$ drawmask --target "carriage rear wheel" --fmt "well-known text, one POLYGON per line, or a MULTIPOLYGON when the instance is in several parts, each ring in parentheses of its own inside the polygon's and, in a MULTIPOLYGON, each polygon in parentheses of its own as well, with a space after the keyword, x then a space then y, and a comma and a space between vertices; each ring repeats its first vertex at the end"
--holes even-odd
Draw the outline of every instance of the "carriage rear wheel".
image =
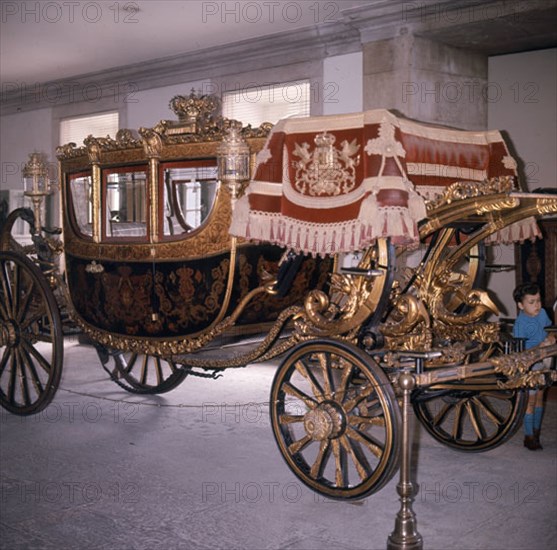
POLYGON ((40 269, 28 258, 15 252, 5 251, 0 253, 0 405, 11 412, 20 415, 29 415, 39 412, 51 402, 57 389, 61 376, 63 360, 63 342, 62 325, 58 308, 54 295, 40 269))
POLYGON ((109 355, 114 359, 114 370, 110 374, 113 380, 122 388, 132 393, 151 394, 158 394, 170 391, 178 386, 186 377, 188 373, 177 365, 174 361, 156 356, 131 352, 112 351, 109 355))
POLYGON ((447 384, 443 387, 421 391, 414 396, 413 403, 415 413, 428 432, 438 441, 459 451, 472 452, 480 452, 490 450, 502 444, 514 435, 521 425, 527 402, 527 392, 519 390, 504 390, 498 389, 495 378, 478 380, 469 380, 464 383, 447 384))
POLYGON ((323 339, 303 343, 293 349, 280 366, 274 378, 271 394, 271 421, 274 435, 283 457, 296 476, 310 488, 329 498, 350 500, 362 498, 379 490, 392 478, 399 465, 401 414, 391 384, 379 366, 362 350, 351 344, 323 339))

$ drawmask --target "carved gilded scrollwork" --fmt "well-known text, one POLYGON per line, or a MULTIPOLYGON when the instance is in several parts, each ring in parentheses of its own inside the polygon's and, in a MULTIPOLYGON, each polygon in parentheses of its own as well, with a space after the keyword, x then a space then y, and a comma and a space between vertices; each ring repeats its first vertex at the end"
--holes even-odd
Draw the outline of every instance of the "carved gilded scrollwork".
POLYGON ((335 273, 331 275, 331 280, 328 294, 318 290, 309 291, 304 303, 304 316, 298 320, 298 330, 305 335, 345 335, 358 328, 375 310, 384 291, 388 291, 386 287, 386 271, 381 271, 389 265, 389 250, 387 242, 383 239, 379 239, 375 246, 369 248, 359 264, 364 271, 374 266, 376 269, 381 267, 379 275, 369 277, 364 274, 358 275, 335 273))
POLYGON ((503 374, 509 379, 504 382, 498 382, 498 386, 504 389, 511 389, 528 387, 531 388, 548 386, 557 380, 557 371, 546 367, 535 371, 530 370, 532 365, 541 361, 547 357, 555 356, 557 353, 557 344, 546 346, 538 346, 522 352, 514 354, 506 355, 491 359, 495 372, 503 374))
POLYGON ((547 373, 536 371, 532 372, 528 372, 517 376, 505 382, 501 381, 497 383, 498 387, 502 389, 514 389, 529 388, 533 389, 546 387, 557 381, 557 371, 552 371, 547 373))
POLYGON ((99 164, 101 161, 102 144, 103 142, 102 138, 94 138, 93 136, 89 136, 83 140, 84 142, 89 160, 90 163, 94 163, 99 164))
POLYGON ((430 318, 424 303, 418 298, 410 294, 404 294, 395 298, 393 305, 393 310, 387 322, 381 327, 384 334, 388 336, 399 336, 411 333, 417 324, 421 324, 425 328, 430 326, 430 318))
POLYGON ((153 158, 160 158, 163 146, 161 136, 157 132, 152 129, 143 127, 139 129, 139 134, 141 135, 142 141, 143 146, 146 157, 150 159, 153 158))
POLYGON ((385 339, 385 346, 389 349, 423 351, 431 349, 433 338, 433 333, 431 329, 431 323, 429 314, 422 300, 410 294, 399 295, 392 297, 393 307, 388 318, 380 327, 380 329, 385 339))
POLYGON ((511 209, 515 208, 520 205, 520 200, 515 197, 510 197, 497 200, 490 199, 488 196, 484 201, 478 201, 476 208, 476 213, 480 215, 485 213, 494 212, 511 209))
POLYGON ((508 193, 515 189, 514 177, 510 176, 491 178, 481 182, 457 182, 447 187, 447 188, 441 197, 435 200, 429 201, 426 205, 428 212, 438 209, 443 206, 451 205, 455 201, 488 195, 508 193))
POLYGON ((543 215, 549 214, 553 214, 557 213, 557 198, 536 198, 536 207, 538 214, 543 215))
POLYGON ((476 322, 472 324, 466 324, 448 325, 441 322, 435 322, 433 326, 433 331, 436 337, 443 340, 456 341, 477 341, 486 344, 491 344, 498 341, 500 337, 499 325, 497 323, 481 322, 476 322))
POLYGON ((491 299, 486 291, 478 289, 467 290, 469 284, 468 277, 453 273, 453 277, 447 281, 441 278, 433 288, 432 296, 428 299, 433 318, 447 325, 458 326, 462 326, 477 322, 487 313, 492 313, 498 316, 498 308, 491 299), (459 295, 464 305, 467 306, 468 312, 459 314, 455 313, 446 309, 447 297, 455 294, 459 295), (465 291, 459 290, 460 285, 465 291))

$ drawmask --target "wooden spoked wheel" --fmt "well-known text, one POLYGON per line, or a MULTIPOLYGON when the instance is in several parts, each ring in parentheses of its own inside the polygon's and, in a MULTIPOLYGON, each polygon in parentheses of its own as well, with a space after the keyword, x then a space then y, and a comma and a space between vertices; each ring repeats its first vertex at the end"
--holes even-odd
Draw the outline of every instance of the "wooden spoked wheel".
POLYGON ((181 369, 171 360, 151 355, 117 351, 110 354, 114 361, 114 369, 110 374, 114 381, 123 388, 132 393, 155 394, 168 392, 178 386, 187 376, 187 371, 181 369))
POLYGON ((40 269, 28 258, 15 252, 5 251, 0 253, 0 405, 11 412, 20 415, 29 415, 39 412, 51 402, 57 389, 61 376, 63 360, 63 342, 62 325, 58 308, 54 295, 40 269))
POLYGON ((527 402, 527 392, 519 390, 504 390, 498 389, 495 378, 483 378, 476 380, 469 380, 464 383, 453 383, 421 391, 414 396, 413 405, 416 415, 429 433, 438 441, 457 450, 468 452, 480 452, 492 449, 500 445, 513 436, 521 425, 527 402))
POLYGON ((274 435, 283 457, 296 476, 311 489, 329 498, 350 500, 362 498, 379 490, 390 480, 398 468, 399 460, 401 414, 391 384, 379 366, 362 350, 351 344, 324 339, 302 343, 293 349, 280 366, 273 381, 271 396, 271 421, 274 435))

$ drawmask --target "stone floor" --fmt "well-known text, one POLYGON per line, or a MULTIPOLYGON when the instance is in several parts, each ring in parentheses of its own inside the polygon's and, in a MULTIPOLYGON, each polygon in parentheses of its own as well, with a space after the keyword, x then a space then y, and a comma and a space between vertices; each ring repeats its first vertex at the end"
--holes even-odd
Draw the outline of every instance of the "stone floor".
MULTIPOLYGON (((0 549, 5 550, 57 549, 156 550, 384 549, 399 507, 396 491, 397 476, 381 491, 358 503, 329 501, 301 485, 283 461, 273 439, 268 416, 268 397, 275 368, 269 364, 228 371, 223 378, 212 380, 188 377, 179 388, 165 395, 147 397, 128 394, 107 378, 92 348, 68 342, 61 386, 50 406, 35 417, 19 417, 0 412, 0 549)), ((523 446, 520 432, 505 444, 487 453, 463 454, 434 441, 416 422, 413 429, 416 484, 420 488, 413 506, 425 549, 555 550, 557 538, 557 401, 549 398, 544 421, 544 451, 529 452, 523 446)))

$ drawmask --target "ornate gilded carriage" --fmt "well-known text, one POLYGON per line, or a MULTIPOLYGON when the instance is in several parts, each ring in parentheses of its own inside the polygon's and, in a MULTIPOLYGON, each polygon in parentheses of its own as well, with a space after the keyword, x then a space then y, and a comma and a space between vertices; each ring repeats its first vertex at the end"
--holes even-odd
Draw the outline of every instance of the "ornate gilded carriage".
POLYGON ((96 348, 111 377, 129 392, 158 393, 172 389, 189 374, 203 375, 288 353, 280 362, 271 391, 270 409, 273 431, 283 458, 302 482, 331 498, 360 499, 382 488, 398 469, 404 430, 399 402, 412 403, 420 420, 437 440, 463 451, 484 451, 501 444, 515 433, 525 407, 524 388, 547 385, 555 379, 555 370, 529 371, 532 363, 557 354, 556 344, 524 352, 486 317, 498 311, 485 288, 486 245, 538 237, 535 218, 557 213, 556 196, 521 192, 516 185, 516 164, 499 132, 466 132, 408 121, 383 110, 341 116, 286 120, 256 129, 210 115, 211 99, 192 96, 174 98, 172 104, 181 120, 140 129, 138 135, 124 129, 113 139, 88 137, 81 148, 71 143, 59 149, 63 244, 55 239, 26 212, 17 212, 3 230, 2 249, 0 403, 17 414, 31 414, 47 406, 55 394, 62 363, 62 326, 76 326, 96 348), (10 224, 17 215, 29 220, 35 244, 32 250, 18 250, 9 237, 10 224), (224 339, 262 332, 260 340, 240 354, 215 353, 224 339), (238 173, 246 150, 252 182, 238 173), (62 324, 60 310, 72 320, 62 324))

